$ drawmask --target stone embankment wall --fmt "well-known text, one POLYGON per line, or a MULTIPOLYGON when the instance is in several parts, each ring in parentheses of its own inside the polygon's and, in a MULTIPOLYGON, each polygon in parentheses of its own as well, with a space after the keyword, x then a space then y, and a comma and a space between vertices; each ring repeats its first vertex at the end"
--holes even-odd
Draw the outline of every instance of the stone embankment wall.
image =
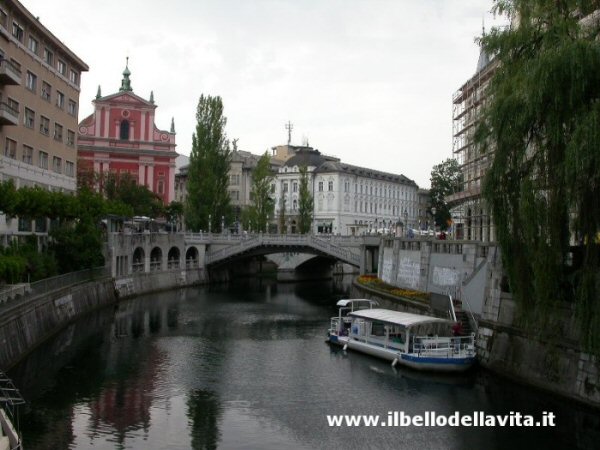
POLYGON ((0 315, 0 368, 5 371, 11 367, 37 346, 70 323, 89 312, 116 302, 116 297, 112 278, 103 279, 82 283, 54 291, 45 295, 27 299, 5 306, 0 315))
POLYGON ((17 300, 3 306, 0 316, 0 369, 7 370, 13 366, 37 346, 72 322, 97 309, 111 305, 121 299, 147 293, 204 283, 208 281, 205 271, 199 268, 184 270, 168 270, 136 273, 116 279, 105 277, 94 281, 84 282, 59 289, 34 297, 17 300))
POLYGON ((195 269, 181 270, 177 269, 151 272, 142 272, 133 274, 115 279, 115 290, 120 298, 128 298, 143 294, 199 284, 208 283, 208 278, 206 270, 197 268, 195 269))
POLYGON ((481 365, 495 372, 521 382, 547 390, 596 407, 600 407, 600 381, 599 362, 596 357, 585 352, 582 348, 573 305, 567 304, 556 306, 551 332, 535 333, 526 329, 518 323, 518 308, 511 296, 501 290, 502 271, 499 264, 494 267, 488 280, 484 309, 479 325, 477 340, 478 358, 481 365))

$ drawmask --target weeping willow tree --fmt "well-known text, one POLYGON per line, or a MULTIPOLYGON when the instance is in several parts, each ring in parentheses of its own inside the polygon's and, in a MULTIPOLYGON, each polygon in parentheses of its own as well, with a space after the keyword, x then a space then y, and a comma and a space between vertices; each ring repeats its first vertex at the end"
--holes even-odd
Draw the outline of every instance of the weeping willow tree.
POLYGON ((533 329, 543 330, 551 321, 556 304, 563 301, 575 301, 584 346, 595 353, 600 353, 600 268, 598 234, 600 223, 600 40, 600 14, 598 1, 556 0, 497 0, 494 5, 495 12, 511 17, 511 26, 494 30, 480 39, 484 49, 495 57, 497 69, 488 90, 488 100, 476 137, 476 143, 485 151, 494 151, 494 158, 485 180, 483 193, 492 210, 512 292, 518 302, 524 324, 533 329), (577 246, 581 259, 573 265, 569 258, 571 246, 577 246))

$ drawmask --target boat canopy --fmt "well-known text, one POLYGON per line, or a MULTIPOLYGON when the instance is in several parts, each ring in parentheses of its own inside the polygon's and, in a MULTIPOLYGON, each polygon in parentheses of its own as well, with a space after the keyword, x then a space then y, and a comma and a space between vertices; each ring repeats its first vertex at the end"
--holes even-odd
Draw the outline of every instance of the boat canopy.
POLYGON ((337 302, 337 306, 344 307, 352 305, 354 303, 358 304, 359 303, 363 302, 368 304, 372 307, 373 306, 378 306, 378 302, 374 300, 366 299, 342 299, 337 302))
POLYGON ((433 317, 403 312, 381 309, 363 309, 365 310, 355 311, 350 313, 347 315, 354 317, 361 318, 372 321, 378 321, 390 324, 399 325, 407 328, 416 325, 428 323, 450 323, 450 321, 444 319, 433 317))

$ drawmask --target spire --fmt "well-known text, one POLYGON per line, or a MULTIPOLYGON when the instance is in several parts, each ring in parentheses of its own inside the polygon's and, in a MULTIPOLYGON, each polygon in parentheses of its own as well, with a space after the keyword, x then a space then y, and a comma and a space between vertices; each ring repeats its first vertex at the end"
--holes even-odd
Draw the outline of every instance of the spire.
POLYGON ((154 95, 152 90, 151 92, 149 102, 153 104, 154 104, 154 95))
POLYGON ((127 56, 126 61, 126 67, 124 71, 123 70, 123 75, 122 84, 119 90, 120 91, 125 91, 132 92, 131 82, 129 78, 131 74, 131 73, 128 68, 128 60, 129 58, 127 56))
POLYGON ((102 97, 101 92, 101 87, 102 86, 98 85, 97 93, 96 95, 96 99, 100 99, 102 97))
POLYGON ((171 127, 170 132, 171 133, 175 134, 175 128, 174 117, 172 117, 171 127))
POLYGON ((291 134, 293 129, 293 125, 288 119, 288 123, 284 125, 286 126, 285 127, 288 131, 288 146, 291 145, 291 134))

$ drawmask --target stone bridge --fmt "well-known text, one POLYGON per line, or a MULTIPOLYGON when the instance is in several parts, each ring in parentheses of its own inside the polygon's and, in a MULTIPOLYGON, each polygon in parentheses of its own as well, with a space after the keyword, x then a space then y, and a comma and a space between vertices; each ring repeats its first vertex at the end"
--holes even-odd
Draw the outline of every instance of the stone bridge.
POLYGON ((204 261, 207 266, 220 264, 239 257, 248 256, 265 255, 275 253, 292 252, 313 254, 332 258, 359 268, 361 261, 361 247, 364 243, 362 237, 346 236, 299 234, 264 234, 242 235, 211 235, 209 239, 203 234, 185 234, 186 245, 203 244, 208 244, 204 261))
POLYGON ((360 236, 309 235, 289 234, 253 234, 243 235, 196 233, 108 233, 105 253, 111 267, 111 273, 114 278, 128 277, 133 274, 167 271, 183 273, 187 270, 201 271, 243 257, 281 253, 300 253, 328 257, 359 268, 361 273, 370 272, 376 267, 378 256, 379 238, 360 236))

